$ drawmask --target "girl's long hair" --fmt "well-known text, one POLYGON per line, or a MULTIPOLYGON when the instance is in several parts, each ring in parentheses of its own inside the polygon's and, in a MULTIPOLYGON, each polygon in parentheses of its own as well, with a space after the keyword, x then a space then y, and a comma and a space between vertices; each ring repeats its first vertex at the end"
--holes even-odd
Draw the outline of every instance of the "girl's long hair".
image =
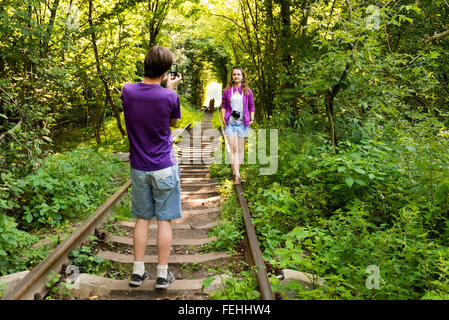
POLYGON ((244 93, 245 95, 249 95, 249 88, 245 73, 242 67, 234 67, 231 72, 230 81, 229 79, 228 83, 226 87, 226 90, 229 90, 233 85, 232 74, 233 70, 237 69, 241 71, 242 75, 242 81, 241 85, 244 93))

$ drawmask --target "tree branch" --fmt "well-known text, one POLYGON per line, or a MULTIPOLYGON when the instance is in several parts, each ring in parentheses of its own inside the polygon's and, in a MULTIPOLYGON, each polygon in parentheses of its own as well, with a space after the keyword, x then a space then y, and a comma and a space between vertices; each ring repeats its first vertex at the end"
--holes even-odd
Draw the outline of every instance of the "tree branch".
MULTIPOLYGON (((4 89, 0 87, 0 89, 14 104, 19 110, 20 114, 20 119, 18 123, 12 128, 0 136, 0 141, 2 141, 8 133, 19 145, 20 145, 27 150, 28 154, 28 157, 31 158, 32 156, 32 152, 28 147, 23 145, 14 135, 13 132, 19 128, 23 122, 24 115, 18 104, 4 89)), ((27 141, 28 143, 28 139, 26 139, 27 141)))
POLYGON ((349 0, 345 0, 348 7, 349 18, 349 22, 352 23, 352 7, 349 0))
POLYGON ((22 117, 19 122, 12 128, 0 136, 0 141, 4 139, 4 137, 8 134, 14 137, 15 138, 12 133, 21 126, 21 125, 23 121, 22 117))
POLYGON ((449 30, 447 30, 443 32, 438 34, 435 31, 435 34, 433 36, 429 37, 424 40, 426 44, 427 43, 428 43, 434 40, 443 38, 449 35, 449 30))
POLYGON ((211 15, 221 17, 231 21, 232 22, 238 27, 244 30, 245 30, 245 28, 239 25, 237 22, 230 18, 224 15, 211 13, 211 15))
POLYGON ((425 39, 424 41, 426 44, 426 45, 421 53, 420 53, 408 63, 408 67, 409 66, 414 63, 417 59, 421 57, 425 51, 429 46, 433 40, 443 38, 449 35, 449 30, 443 32, 438 34, 436 33, 432 36, 425 39))

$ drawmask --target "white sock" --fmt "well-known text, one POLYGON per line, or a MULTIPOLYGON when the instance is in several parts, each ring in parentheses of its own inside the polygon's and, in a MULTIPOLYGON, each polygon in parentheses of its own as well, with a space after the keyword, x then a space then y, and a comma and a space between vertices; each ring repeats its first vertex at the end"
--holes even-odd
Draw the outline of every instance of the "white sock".
POLYGON ((168 265, 159 265, 158 263, 157 268, 157 278, 162 278, 166 279, 167 277, 167 275, 168 265))
POLYGON ((143 275, 145 271, 144 262, 142 261, 134 261, 133 268, 133 274, 137 274, 141 276, 143 275))

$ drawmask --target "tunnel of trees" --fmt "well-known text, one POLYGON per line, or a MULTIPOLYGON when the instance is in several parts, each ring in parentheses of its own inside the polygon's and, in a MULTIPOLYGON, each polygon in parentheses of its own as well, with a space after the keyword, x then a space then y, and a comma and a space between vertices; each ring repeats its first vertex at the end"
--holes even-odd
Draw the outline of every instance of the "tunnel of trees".
MULTIPOLYGON (((0 230, 0 272, 4 274, 26 268, 32 263, 16 253, 33 241, 30 233, 44 227, 56 227, 76 216, 75 209, 91 210, 93 202, 86 196, 63 200, 66 189, 57 189, 60 184, 70 184, 68 172, 100 171, 99 149, 73 150, 63 143, 85 131, 98 147, 111 139, 104 124, 110 120, 117 135, 126 140, 120 93, 124 83, 142 81, 144 54, 154 44, 171 48, 185 78, 177 90, 184 104, 196 107, 204 105, 207 84, 213 81, 226 85, 233 66, 243 66, 255 98, 257 127, 279 130, 279 167, 275 175, 259 176, 258 166, 247 166, 242 173, 255 178, 247 184, 259 239, 265 248, 264 257, 273 263, 319 274, 335 285, 332 290, 308 293, 305 298, 448 298, 449 280, 449 147, 449 2, 425 0, 237 0, 229 1, 131 0, 44 0, 0 0, 0 230), (353 288, 354 281, 365 282, 365 260, 380 267, 383 284, 379 290, 353 288), (295 257, 299 251, 310 258, 299 260, 295 257), (99 165, 89 169, 76 161, 99 165)), ((102 179, 90 186, 95 190, 102 179)))

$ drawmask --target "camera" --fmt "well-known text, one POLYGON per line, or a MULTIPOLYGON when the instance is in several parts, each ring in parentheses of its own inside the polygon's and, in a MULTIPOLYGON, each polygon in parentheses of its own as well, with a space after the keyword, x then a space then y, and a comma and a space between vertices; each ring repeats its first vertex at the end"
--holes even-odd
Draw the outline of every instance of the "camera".
POLYGON ((170 69, 169 74, 169 76, 173 77, 177 77, 178 73, 178 66, 177 64, 173 64, 170 69))
POLYGON ((236 119, 239 119, 240 117, 240 112, 239 112, 235 110, 234 110, 231 115, 233 117, 236 119))

